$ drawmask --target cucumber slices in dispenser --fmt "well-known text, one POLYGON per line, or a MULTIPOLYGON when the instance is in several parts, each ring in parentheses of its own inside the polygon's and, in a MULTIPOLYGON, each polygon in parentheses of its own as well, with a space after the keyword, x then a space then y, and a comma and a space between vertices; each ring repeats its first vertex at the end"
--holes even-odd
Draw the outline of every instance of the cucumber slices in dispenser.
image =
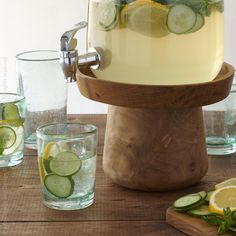
POLYGON ((169 11, 167 21, 167 25, 170 32, 177 34, 182 34, 187 32, 195 25, 196 21, 196 13, 189 7, 183 4, 179 4, 172 7, 169 11))
POLYGON ((103 30, 108 31, 114 28, 118 22, 119 20, 119 12, 120 8, 118 4, 114 3, 116 2, 112 0, 104 0, 100 2, 99 3, 97 10, 97 16, 98 24, 103 30))

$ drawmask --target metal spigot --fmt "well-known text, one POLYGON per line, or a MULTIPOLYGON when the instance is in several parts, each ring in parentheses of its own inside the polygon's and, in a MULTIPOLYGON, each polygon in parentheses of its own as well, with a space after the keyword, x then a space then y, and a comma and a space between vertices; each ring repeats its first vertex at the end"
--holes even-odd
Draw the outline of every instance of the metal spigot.
POLYGON ((100 66, 101 58, 96 49, 94 48, 89 49, 88 53, 79 56, 76 48, 77 46, 77 39, 75 38, 74 37, 78 30, 80 30, 86 27, 87 27, 87 22, 83 21, 75 25, 71 30, 67 31, 63 34, 61 38, 60 43, 61 48, 60 49, 60 63, 61 65, 66 78, 67 82, 72 82, 76 81, 76 72, 79 66, 89 66, 93 68, 94 69, 98 69, 100 66))

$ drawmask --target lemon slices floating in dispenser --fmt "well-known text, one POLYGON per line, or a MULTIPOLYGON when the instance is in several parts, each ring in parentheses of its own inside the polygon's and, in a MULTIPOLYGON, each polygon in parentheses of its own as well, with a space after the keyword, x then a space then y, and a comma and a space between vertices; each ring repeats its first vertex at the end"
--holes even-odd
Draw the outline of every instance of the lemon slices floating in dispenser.
POLYGON ((150 0, 141 0, 139 1, 135 1, 132 3, 127 5, 122 9, 121 14, 121 19, 122 23, 132 30, 138 32, 147 36, 156 37, 161 37, 165 36, 169 33, 168 29, 166 25, 167 16, 168 12, 168 8, 162 4, 156 3, 150 0))

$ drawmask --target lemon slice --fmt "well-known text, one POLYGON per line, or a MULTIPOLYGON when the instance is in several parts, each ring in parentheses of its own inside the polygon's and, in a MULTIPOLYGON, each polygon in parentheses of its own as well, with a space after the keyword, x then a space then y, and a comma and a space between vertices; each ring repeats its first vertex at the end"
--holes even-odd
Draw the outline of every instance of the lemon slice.
POLYGON ((231 178, 220 183, 215 185, 215 189, 218 189, 226 186, 235 185, 236 187, 236 177, 232 178, 231 178))
POLYGON ((58 144, 54 142, 49 142, 45 147, 43 153, 43 157, 44 159, 48 159, 51 156, 55 156, 60 152, 60 148, 58 144))
POLYGON ((156 3, 150 0, 142 0, 138 1, 134 1, 133 3, 129 4, 128 4, 122 9, 121 14, 121 19, 122 23, 132 30, 140 33, 150 37, 161 37, 165 36, 169 33, 168 29, 166 25, 168 11, 168 7, 158 3, 156 3))
POLYGON ((210 198, 209 207, 210 211, 214 213, 223 214, 223 209, 225 208, 229 208, 233 211, 235 211, 236 209, 236 186, 230 185, 231 186, 226 186, 218 189, 213 192, 210 198))
POLYGON ((46 172, 44 168, 44 162, 43 164, 44 159, 41 157, 39 157, 38 161, 39 167, 40 177, 42 184, 43 182, 43 181, 46 175, 46 172))
POLYGON ((43 151, 43 155, 42 155, 44 159, 49 159, 49 157, 54 157, 59 153, 63 151, 67 151, 69 148, 66 142, 62 142, 58 141, 60 142, 51 142, 47 143, 47 145, 45 147, 43 151))

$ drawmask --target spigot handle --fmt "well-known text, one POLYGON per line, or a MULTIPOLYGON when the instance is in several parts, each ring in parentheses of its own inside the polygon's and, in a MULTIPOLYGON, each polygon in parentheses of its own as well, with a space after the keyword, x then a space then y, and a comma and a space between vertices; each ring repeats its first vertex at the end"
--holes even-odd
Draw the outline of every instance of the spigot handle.
POLYGON ((72 30, 67 31, 62 35, 61 40, 61 51, 71 51, 76 49, 77 43, 77 39, 74 38, 75 35, 79 30, 84 28, 87 27, 87 22, 83 21, 78 23, 71 29, 72 30))
POLYGON ((100 67, 101 63, 101 57, 98 53, 96 49, 94 48, 89 49, 89 52, 83 55, 79 56, 76 48, 77 46, 77 39, 75 38, 74 37, 78 30, 82 29, 86 27, 87 27, 87 22, 83 21, 74 26, 73 28, 68 31, 67 31, 61 36, 60 45, 60 63, 65 76, 67 82, 72 82, 76 81, 76 73, 78 66, 89 66, 94 69, 98 69, 100 67))

